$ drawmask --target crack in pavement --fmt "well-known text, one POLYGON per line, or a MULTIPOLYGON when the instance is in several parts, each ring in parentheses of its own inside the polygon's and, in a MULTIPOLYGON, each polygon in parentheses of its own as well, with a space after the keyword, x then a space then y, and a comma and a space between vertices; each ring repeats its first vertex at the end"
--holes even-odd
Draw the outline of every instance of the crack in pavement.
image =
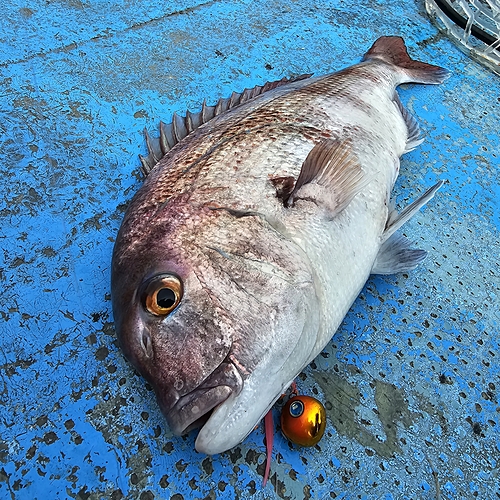
POLYGON ((51 54, 56 54, 65 52, 69 52, 90 42, 95 42, 112 38, 117 35, 158 23, 171 17, 179 16, 188 14, 210 6, 220 2, 222 0, 211 0, 207 2, 173 12, 167 13, 161 16, 133 24, 120 30, 105 32, 79 42, 72 42, 61 47, 57 47, 46 51, 42 51, 34 53, 24 58, 0 63, 0 68, 7 67, 17 64, 22 64, 39 57, 44 57, 51 54))

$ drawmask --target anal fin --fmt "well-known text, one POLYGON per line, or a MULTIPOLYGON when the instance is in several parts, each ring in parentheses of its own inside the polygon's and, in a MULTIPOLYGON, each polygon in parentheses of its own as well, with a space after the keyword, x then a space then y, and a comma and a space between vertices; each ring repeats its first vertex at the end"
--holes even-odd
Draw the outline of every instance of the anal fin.
POLYGON ((326 139, 315 145, 304 161, 298 177, 292 190, 283 189, 278 195, 282 197, 285 206, 290 207, 298 200, 309 200, 327 209, 331 218, 340 213, 367 184, 367 179, 356 157, 353 153, 350 139, 326 139))
POLYGON ((427 252, 423 250, 413 249, 410 248, 410 242, 402 235, 398 233, 394 233, 391 237, 384 242, 380 249, 372 269, 372 274, 395 274, 401 272, 406 272, 414 269, 425 259, 427 252))
POLYGON ((412 249, 408 240, 396 231, 415 214, 431 199, 442 185, 444 181, 440 181, 426 191, 422 196, 405 208, 402 212, 398 214, 391 199, 390 210, 385 230, 382 236, 383 243, 380 248, 372 269, 372 274, 392 274, 409 271, 415 268, 425 259, 427 252, 423 250, 412 249))

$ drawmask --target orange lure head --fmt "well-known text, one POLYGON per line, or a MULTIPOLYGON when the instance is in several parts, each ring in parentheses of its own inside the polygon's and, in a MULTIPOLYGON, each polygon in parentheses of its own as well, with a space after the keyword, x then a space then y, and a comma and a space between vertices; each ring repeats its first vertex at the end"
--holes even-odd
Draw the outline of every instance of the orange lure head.
POLYGON ((296 444, 307 447, 311 447, 318 443, 324 433, 326 425, 326 412, 324 407, 317 399, 307 396, 294 396, 287 401, 283 408, 281 415, 281 426, 283 434, 291 441, 296 444))

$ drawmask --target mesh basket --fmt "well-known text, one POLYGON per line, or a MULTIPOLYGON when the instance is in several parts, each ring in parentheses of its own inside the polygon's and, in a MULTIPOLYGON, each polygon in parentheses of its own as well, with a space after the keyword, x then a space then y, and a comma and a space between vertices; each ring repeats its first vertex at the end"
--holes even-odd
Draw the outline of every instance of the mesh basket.
POLYGON ((448 34, 459 46, 465 52, 500 75, 500 0, 425 0, 426 9, 429 15, 442 31, 448 34))

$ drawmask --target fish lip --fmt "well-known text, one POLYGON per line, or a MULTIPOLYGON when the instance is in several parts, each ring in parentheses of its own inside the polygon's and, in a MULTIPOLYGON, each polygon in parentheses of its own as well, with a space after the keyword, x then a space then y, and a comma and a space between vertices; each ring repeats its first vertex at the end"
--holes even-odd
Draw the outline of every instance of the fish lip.
POLYGON ((167 421, 170 428, 174 434, 180 436, 189 433, 190 431, 203 425, 210 412, 229 398, 232 393, 232 389, 227 386, 220 386, 206 390, 198 389, 193 392, 194 398, 184 404, 183 397, 179 401, 167 416, 167 421))
POLYGON ((180 436, 186 434, 192 430, 202 426, 208 418, 210 413, 217 407, 226 401, 232 395, 236 396, 240 393, 243 387, 243 379, 234 364, 229 361, 223 361, 202 384, 192 391, 178 399, 173 407, 168 410, 165 415, 169 427, 174 434, 180 436))

